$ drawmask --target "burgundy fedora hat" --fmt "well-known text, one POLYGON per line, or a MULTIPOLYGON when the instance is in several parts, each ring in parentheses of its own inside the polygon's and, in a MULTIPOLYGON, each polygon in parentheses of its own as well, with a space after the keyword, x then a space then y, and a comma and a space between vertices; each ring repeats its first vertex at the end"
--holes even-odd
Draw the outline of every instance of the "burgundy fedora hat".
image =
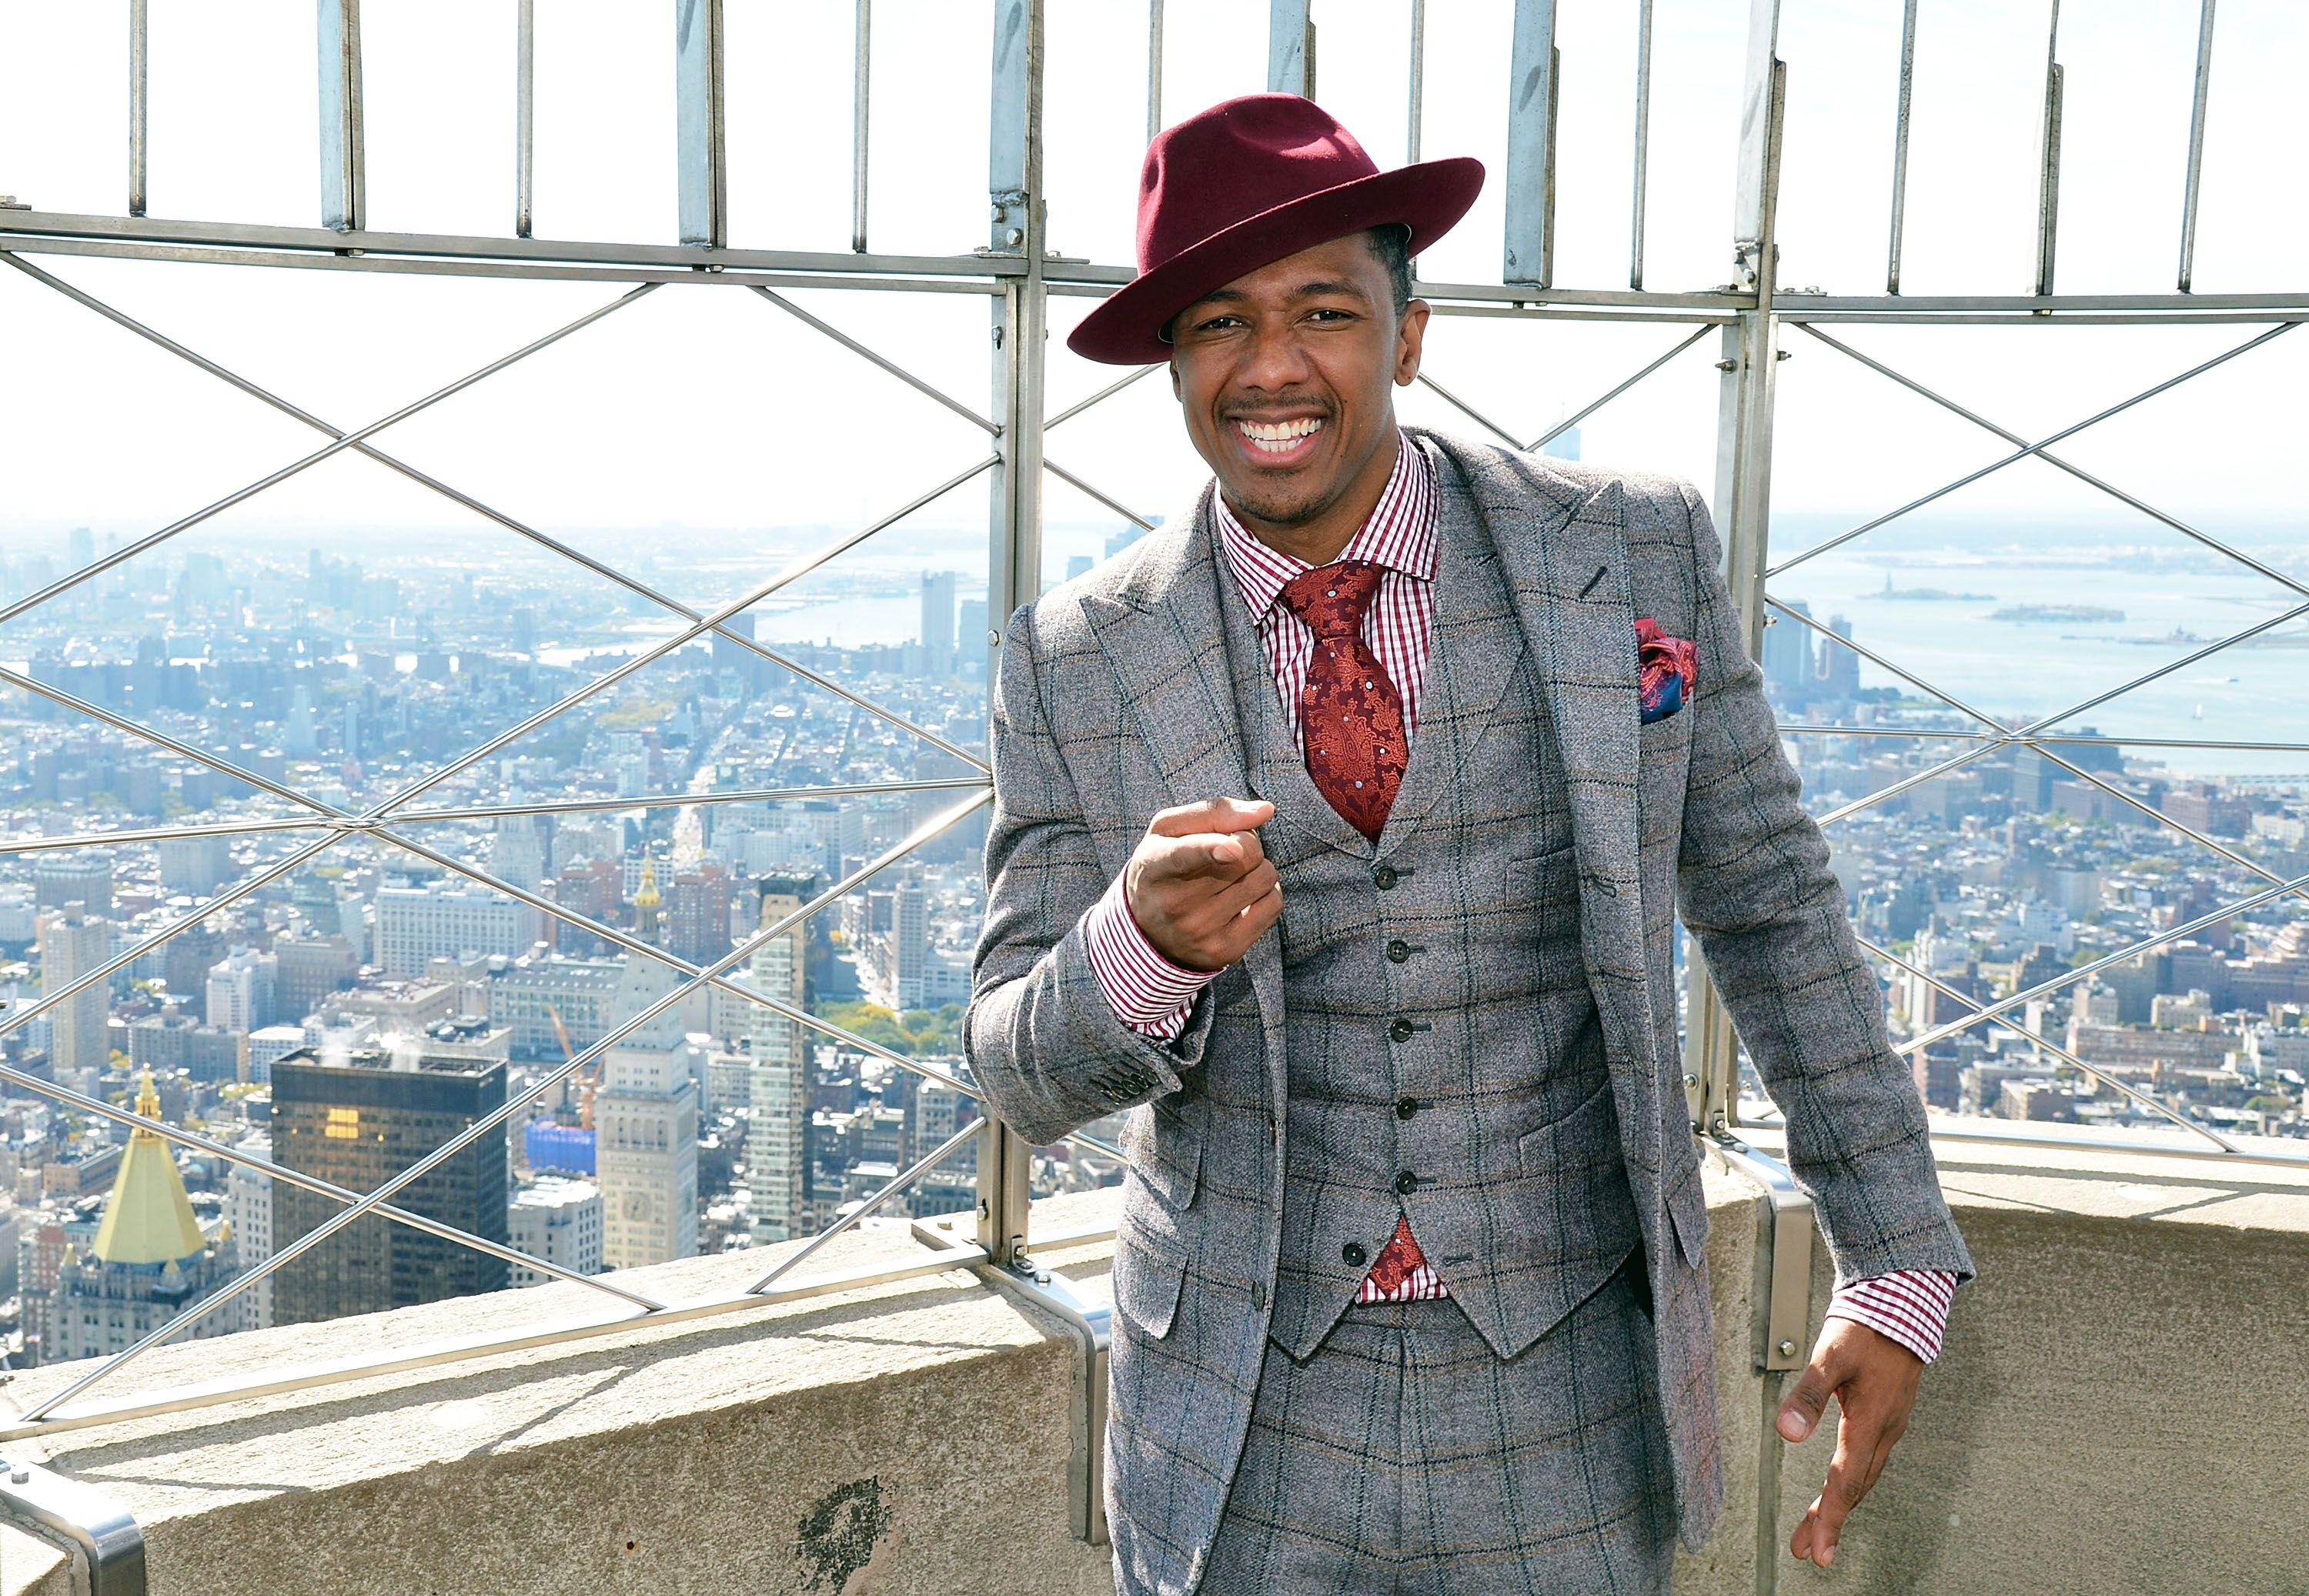
POLYGON ((1137 237, 1139 274, 1084 317, 1067 341, 1077 355, 1113 365, 1156 363, 1171 358, 1161 331, 1184 306, 1236 278, 1319 243, 1379 225, 1400 224, 1409 228, 1408 248, 1415 256, 1467 211, 1481 188, 1484 168, 1472 157, 1435 160, 1382 172, 1347 130, 1313 102, 1297 95, 1268 93, 1227 100, 1161 133, 1149 147, 1142 168, 1137 237))

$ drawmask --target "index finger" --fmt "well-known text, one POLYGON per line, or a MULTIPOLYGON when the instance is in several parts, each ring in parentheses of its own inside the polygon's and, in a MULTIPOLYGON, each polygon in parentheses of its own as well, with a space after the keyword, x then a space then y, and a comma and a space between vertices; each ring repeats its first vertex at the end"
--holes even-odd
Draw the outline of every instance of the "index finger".
POLYGON ((1157 835, 1182 837, 1200 833, 1224 833, 1252 830, 1273 818, 1274 806, 1267 801, 1221 797, 1157 811, 1151 820, 1147 831, 1157 835))
POLYGON ((1161 845, 1148 850, 1146 869, 1157 878, 1184 880, 1205 876, 1230 880, 1239 877, 1256 859, 1250 850, 1256 844, 1256 838, 1203 832, 1189 835, 1161 839, 1161 845))

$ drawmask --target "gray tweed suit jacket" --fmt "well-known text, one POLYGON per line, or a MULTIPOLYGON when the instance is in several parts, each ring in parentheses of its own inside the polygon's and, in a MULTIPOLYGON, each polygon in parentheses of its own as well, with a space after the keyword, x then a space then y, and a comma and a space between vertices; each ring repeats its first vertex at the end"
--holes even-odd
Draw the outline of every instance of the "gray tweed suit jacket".
MULTIPOLYGON (((1697 493, 1673 479, 1620 475, 1420 432, 1438 461, 1442 514, 1490 538, 1541 682, 1571 816, 1581 953, 1600 1022, 1621 1143, 1655 1299, 1659 1391, 1682 1538, 1697 1546, 1723 1503, 1704 1250, 1707 1221, 1683 1090, 1671 955, 1677 918, 1696 933, 1747 1048, 1786 1117, 1791 1169, 1815 1203, 1841 1282, 1900 1269, 1972 1270, 1938 1187, 1920 1101, 1884 1031, 1879 989, 1855 942, 1820 833, 1805 815, 1719 568, 1719 546, 1697 493), (1698 643, 1699 684, 1679 714, 1640 725, 1633 619, 1698 643)), ((1131 1031, 1113 1016, 1089 963, 1078 921, 1124 865, 1157 808, 1251 790, 1221 606, 1239 603, 1215 548, 1206 487, 1194 513, 1012 616, 1002 653, 992 736, 997 807, 987 846, 990 893, 965 1037, 971 1067, 999 1117, 1038 1143, 1125 1109, 1129 1171, 1117 1258, 1107 1505, 1128 1588, 1191 1592, 1240 1458, 1274 1307, 1284 1179, 1272 1148, 1287 1126, 1283 953, 1275 930, 1198 998, 1187 1031, 1167 1046, 1131 1031)))

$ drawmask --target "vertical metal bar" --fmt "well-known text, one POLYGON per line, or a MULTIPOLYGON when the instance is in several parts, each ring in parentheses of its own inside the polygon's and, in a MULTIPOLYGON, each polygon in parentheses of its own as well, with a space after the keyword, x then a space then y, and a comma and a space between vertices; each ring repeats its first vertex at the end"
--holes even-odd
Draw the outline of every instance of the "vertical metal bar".
POLYGON ((722 0, 675 0, 679 221, 680 243, 720 248, 727 244, 726 189, 723 104, 723 37, 722 0))
POLYGON ((148 0, 129 0, 129 106, 128 144, 129 164, 127 214, 140 218, 147 213, 148 65, 148 0))
MULTIPOLYGON (((1764 621, 1763 574, 1767 565, 1777 330, 1772 302, 1777 281, 1777 201, 1786 69, 1776 55, 1779 0, 1752 0, 1734 211, 1734 281, 1758 297, 1724 332, 1715 506, 1724 549, 1725 580, 1742 613, 1749 651, 1760 654, 1764 621)), ((1736 1108, 1739 1046, 1727 1011, 1709 980, 1697 943, 1688 939, 1690 1059, 1686 1083, 1694 1123, 1710 1130, 1732 1122, 1736 1108)))
MULTIPOLYGON (((993 39, 989 180, 992 209, 992 249, 1025 256, 1027 272, 1005 280, 1004 293, 993 304, 993 412, 1002 426, 991 488, 989 575, 990 660, 997 660, 1002 620, 1037 593, 1041 583, 1042 443, 1046 335, 1045 211, 1042 193, 1044 0, 998 0, 993 39)), ((1015 1132, 990 1121, 978 1161, 978 1238, 990 1258, 1006 1264, 1027 1229, 1029 1147, 1015 1132)))
POLYGON ((1164 40, 1164 0, 1149 0, 1149 6, 1146 135, 1150 144, 1163 126, 1163 77, 1164 40))
POLYGON ((1413 0, 1411 28, 1406 148, 1406 164, 1415 164, 1422 160, 1423 121, 1424 47, 1426 0, 1413 0))
POLYGON ((2054 290, 2061 141, 2064 74, 2057 57, 2058 0, 2052 0, 2039 148, 2039 207, 2034 294, 2049 297, 2054 290))
POLYGON ((1514 17, 1507 154, 1502 281, 1547 287, 1552 282, 1557 69, 1554 0, 1517 0, 1514 17))
POLYGON ((361 50, 359 39, 359 0, 317 0, 320 165, 323 226, 339 231, 359 231, 365 227, 365 171, 361 50))
POLYGON ((1909 141, 1911 124, 1915 46, 1919 0, 1906 0, 1898 81, 1886 293, 1897 296, 1900 290, 1900 282, 1909 141))
POLYGON ((870 0, 856 0, 853 91, 853 209, 852 250, 862 254, 868 249, 868 205, 870 87, 870 0))
POLYGON ((1639 23, 1630 287, 1640 292, 1643 284, 1647 189, 1647 152, 1654 14, 1654 0, 1640 0, 1639 23))
POLYGON ((534 77, 534 0, 519 0, 517 38, 516 176, 515 237, 532 237, 535 83, 534 77))
POLYGON ((1269 0, 1270 33, 1267 88, 1270 91, 1313 97, 1312 63, 1309 47, 1311 35, 1310 0, 1269 0))
POLYGON ((2210 90, 2210 73, 2217 0, 2203 0, 2199 34, 2177 282, 2179 292, 2191 292, 2204 140, 2210 90))

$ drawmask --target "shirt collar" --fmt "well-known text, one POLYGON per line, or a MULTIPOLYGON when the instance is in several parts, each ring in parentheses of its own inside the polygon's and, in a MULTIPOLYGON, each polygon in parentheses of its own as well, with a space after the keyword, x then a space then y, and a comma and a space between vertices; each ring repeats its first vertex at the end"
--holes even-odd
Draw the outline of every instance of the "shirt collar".
MULTIPOLYGON (((1436 505, 1433 468, 1418 442, 1406 432, 1399 433, 1398 460, 1371 515, 1338 556, 1343 560, 1362 560, 1421 581, 1432 581, 1437 552, 1436 505)), ((1263 625, 1284 584, 1310 567, 1306 562, 1264 544, 1241 524, 1220 495, 1214 495, 1214 509, 1220 548, 1256 623, 1263 625)))

